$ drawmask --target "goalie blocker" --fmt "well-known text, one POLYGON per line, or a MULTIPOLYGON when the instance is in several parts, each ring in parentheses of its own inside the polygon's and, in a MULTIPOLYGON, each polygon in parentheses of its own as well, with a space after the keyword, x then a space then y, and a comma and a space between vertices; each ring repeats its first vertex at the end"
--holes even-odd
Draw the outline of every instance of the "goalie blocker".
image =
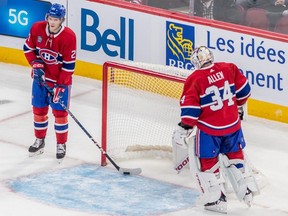
POLYGON ((178 173, 180 173, 183 168, 189 163, 189 158, 187 153, 188 141, 190 138, 195 136, 196 130, 195 130, 192 128, 186 129, 181 126, 180 127, 181 123, 180 122, 178 126, 174 131, 172 137, 172 149, 173 153, 172 154, 173 158, 173 162, 175 170, 177 170, 178 173))

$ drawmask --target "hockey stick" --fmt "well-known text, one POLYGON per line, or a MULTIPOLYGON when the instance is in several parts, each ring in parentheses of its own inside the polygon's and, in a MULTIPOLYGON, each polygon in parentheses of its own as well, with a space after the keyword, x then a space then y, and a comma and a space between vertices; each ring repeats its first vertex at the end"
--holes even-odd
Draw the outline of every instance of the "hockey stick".
MULTIPOLYGON (((107 158, 113 165, 118 171, 120 174, 127 175, 138 175, 142 172, 141 168, 131 168, 133 169, 126 168, 122 168, 115 163, 115 162, 108 154, 95 140, 90 134, 78 120, 70 110, 64 105, 63 101, 59 98, 59 103, 64 110, 68 112, 68 113, 72 118, 84 132, 92 141, 98 148, 100 150, 102 154, 104 154, 107 158)), ((43 82, 42 82, 44 86, 53 97, 54 93, 53 91, 43 79, 43 82)))

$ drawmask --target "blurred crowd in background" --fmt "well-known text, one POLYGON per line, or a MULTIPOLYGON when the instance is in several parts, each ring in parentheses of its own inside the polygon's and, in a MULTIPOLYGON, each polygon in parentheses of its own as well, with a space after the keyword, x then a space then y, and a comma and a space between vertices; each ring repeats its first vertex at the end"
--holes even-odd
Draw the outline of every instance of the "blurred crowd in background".
POLYGON ((137 4, 145 5, 186 14, 190 16, 196 16, 205 18, 211 20, 217 20, 251 27, 275 32, 284 34, 288 34, 288 0, 123 0, 125 1, 137 4))

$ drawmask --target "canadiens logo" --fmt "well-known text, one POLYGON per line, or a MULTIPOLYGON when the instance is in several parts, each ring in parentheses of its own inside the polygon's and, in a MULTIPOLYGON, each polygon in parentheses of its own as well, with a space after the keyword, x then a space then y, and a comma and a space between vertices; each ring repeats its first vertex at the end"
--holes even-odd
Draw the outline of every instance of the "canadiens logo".
POLYGON ((58 54, 57 53, 47 49, 40 49, 39 54, 42 60, 47 64, 56 64, 57 62, 57 58, 58 54))
POLYGON ((40 43, 42 42, 42 37, 40 36, 37 37, 37 42, 40 43))

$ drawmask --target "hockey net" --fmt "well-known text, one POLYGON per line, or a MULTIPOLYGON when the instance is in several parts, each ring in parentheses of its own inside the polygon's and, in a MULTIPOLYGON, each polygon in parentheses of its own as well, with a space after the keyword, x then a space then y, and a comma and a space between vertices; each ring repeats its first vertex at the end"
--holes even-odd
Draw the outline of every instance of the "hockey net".
MULTIPOLYGON (((113 159, 120 160, 145 157, 160 158, 168 158, 172 159, 172 148, 171 139, 173 131, 180 120, 180 114, 179 101, 185 80, 191 73, 191 71, 167 66, 135 62, 106 62, 103 66, 102 105, 102 147, 113 159)), ((260 188, 264 187, 267 183, 266 177, 246 158, 249 165, 252 169, 260 188)), ((102 154, 101 163, 102 167, 106 165, 106 157, 102 154)))
MULTIPOLYGON (((174 67, 133 62, 106 62, 103 66, 102 117, 102 148, 111 156, 115 159, 125 159, 145 157, 172 157, 171 139, 173 131, 179 121, 180 117, 179 99, 181 95, 183 86, 185 79, 191 72, 187 70, 178 69, 174 67)), ((106 159, 103 154, 101 164, 106 165, 106 159)))

